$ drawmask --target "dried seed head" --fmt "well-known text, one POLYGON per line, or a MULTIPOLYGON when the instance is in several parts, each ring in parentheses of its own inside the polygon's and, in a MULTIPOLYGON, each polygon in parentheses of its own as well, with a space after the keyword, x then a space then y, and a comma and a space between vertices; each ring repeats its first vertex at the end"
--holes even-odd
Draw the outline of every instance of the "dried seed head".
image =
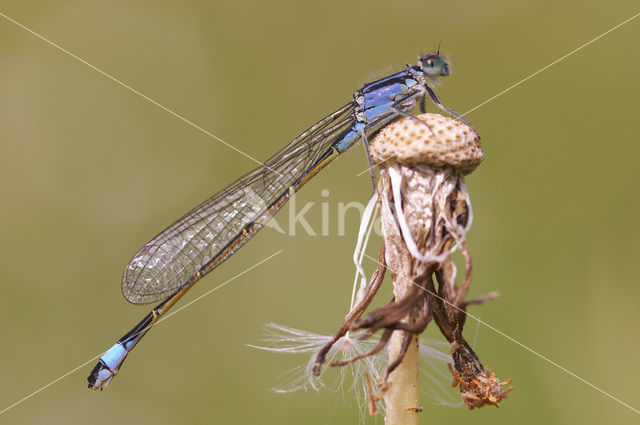
POLYGON ((370 154, 374 163, 382 163, 388 160, 393 160, 403 165, 425 164, 437 167, 448 165, 465 172, 471 172, 481 163, 484 157, 478 133, 470 126, 462 122, 438 114, 429 113, 416 116, 422 123, 413 118, 406 118, 386 126, 378 135, 370 146, 370 154))
POLYGON ((487 405, 500 406, 500 402, 508 397, 508 393, 513 390, 513 386, 506 388, 502 388, 511 383, 511 378, 501 383, 496 376, 496 373, 489 370, 488 366, 485 366, 485 372, 479 373, 474 367, 465 367, 462 372, 455 370, 449 363, 449 368, 454 377, 452 385, 459 388, 462 399, 469 409, 479 408, 487 405))

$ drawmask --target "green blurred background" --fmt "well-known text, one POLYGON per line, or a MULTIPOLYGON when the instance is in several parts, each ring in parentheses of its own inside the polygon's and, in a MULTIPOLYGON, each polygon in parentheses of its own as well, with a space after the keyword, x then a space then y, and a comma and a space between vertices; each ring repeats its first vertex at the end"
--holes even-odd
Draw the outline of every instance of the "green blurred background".
MULTIPOLYGON (((445 2, 381 1, 261 2, 2 1, 1 11, 258 159, 267 158, 309 125, 346 102, 362 83, 385 74, 393 64, 414 63, 420 50, 429 50, 440 41, 452 64, 453 74, 436 90, 445 104, 463 113, 638 12, 638 1, 584 2, 529 1, 445 2)), ((3 286, 0 301, 0 411, 105 350, 149 310, 128 304, 120 293, 120 276, 131 255, 165 226, 256 164, 0 17, 0 280, 3 286)), ((640 83, 640 19, 636 19, 467 116, 483 137, 486 161, 467 181, 476 218, 469 236, 474 262, 472 296, 498 290, 501 298, 471 311, 483 320, 629 404, 640 409, 637 361, 640 357, 638 261, 640 238, 638 190, 640 83)), ((337 236, 337 202, 368 201, 371 190, 364 157, 359 145, 312 180, 297 197, 298 205, 317 202, 306 216, 313 228, 321 228, 320 201, 330 202, 330 236, 281 235, 268 228, 189 293, 182 305, 281 249, 281 254, 153 329, 105 392, 87 391, 85 379, 94 361, 0 416, 1 424, 175 424, 179 423, 272 424, 356 424, 360 414, 353 397, 327 391, 281 395, 268 391, 279 382, 277 375, 307 360, 257 351, 244 344, 259 342, 262 324, 275 322, 323 333, 335 332, 346 312, 353 274, 351 257, 360 221, 355 213, 348 217, 346 236, 337 236)), ((465 410, 424 403, 424 424, 638 423, 638 415, 495 332, 470 320, 467 329, 481 358, 504 378, 512 376, 516 389, 500 409, 465 410)), ((388 300, 388 283, 379 298, 388 300)), ((365 423, 383 423, 380 416, 365 423)))

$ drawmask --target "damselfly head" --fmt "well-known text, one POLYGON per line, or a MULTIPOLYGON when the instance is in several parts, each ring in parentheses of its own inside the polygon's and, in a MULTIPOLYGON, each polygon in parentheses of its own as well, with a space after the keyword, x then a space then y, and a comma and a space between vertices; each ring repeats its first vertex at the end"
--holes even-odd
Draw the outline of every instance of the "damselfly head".
POLYGON ((427 77, 432 78, 436 78, 442 76, 446 76, 450 75, 449 64, 438 54, 428 54, 421 57, 418 63, 418 65, 425 73, 427 77))

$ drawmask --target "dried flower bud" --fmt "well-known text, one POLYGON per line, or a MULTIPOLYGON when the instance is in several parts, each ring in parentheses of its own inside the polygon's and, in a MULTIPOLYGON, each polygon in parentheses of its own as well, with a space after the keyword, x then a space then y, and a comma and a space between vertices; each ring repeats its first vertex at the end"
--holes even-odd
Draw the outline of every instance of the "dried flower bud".
POLYGON ((456 169, 466 172, 471 172, 482 162, 484 155, 480 142, 480 137, 474 129, 465 123, 437 114, 427 113, 419 116, 414 119, 405 119, 391 124, 382 129, 369 148, 373 163, 383 163, 391 158, 400 164, 409 166, 419 164, 425 164, 437 167, 448 165, 456 169))

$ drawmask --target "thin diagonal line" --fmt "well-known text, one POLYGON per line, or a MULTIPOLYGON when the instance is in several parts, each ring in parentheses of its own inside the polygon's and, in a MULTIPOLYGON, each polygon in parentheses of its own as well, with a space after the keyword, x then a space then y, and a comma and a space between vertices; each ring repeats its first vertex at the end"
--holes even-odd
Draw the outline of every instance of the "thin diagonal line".
POLYGON ((16 406, 20 404, 42 391, 73 373, 99 358, 103 354, 99 354, 61 376, 55 379, 49 383, 7 407, 0 412, 0 416, 1 415, 16 406))
POLYGON ((475 351, 475 348, 477 341, 478 336, 480 327, 480 323, 478 321, 477 323, 476 330, 474 336, 473 342, 471 346, 473 350, 474 349, 475 351))
POLYGON ((378 162, 374 164, 369 168, 366 169, 362 171, 356 175, 358 177, 363 174, 368 173, 375 167, 385 162, 390 159, 394 158, 397 155, 393 154, 387 158, 385 158, 378 162))
MULTIPOLYGON (((408 280, 415 286, 427 292, 431 295, 441 300, 455 309, 463 313, 502 336, 556 367, 580 381, 610 398, 615 401, 631 410, 637 414, 640 414, 640 410, 637 409, 610 394, 569 370, 560 365, 543 355, 489 324, 483 321, 479 318, 458 307, 435 293, 423 287, 411 280, 408 280)), ((380 263, 378 260, 366 254, 363 255, 369 259, 380 265, 382 265, 396 275, 398 273, 396 272, 385 264, 380 263)))
MULTIPOLYGON (((187 307, 225 286, 237 278, 243 275, 269 260, 282 252, 281 249, 270 256, 253 265, 222 283, 178 309, 158 320, 154 326, 165 320, 187 307)), ((73 369, 40 388, 0 411, 0 415, 15 407, 49 387, 73 373, 102 356, 106 351, 95 356, 73 369)), ((150 329, 150 326, 144 330, 150 329)))
POLYGON ((234 146, 217 136, 199 126, 191 121, 140 92, 109 74, 93 65, 55 43, 15 20, 0 12, 1 16, 25 30, 59 50, 65 53, 104 76, 134 93, 177 118, 195 128, 255 162, 275 173, 282 176, 282 174, 234 146))
MULTIPOLYGON (((549 64, 533 73, 521 80, 488 99, 459 116, 464 117, 479 108, 494 100, 514 88, 523 83, 570 56, 579 51, 603 37, 638 17, 640 13, 637 13, 619 24, 580 46, 549 64)), ((356 175, 358 176, 370 172, 372 167, 364 170, 356 175)), ((394 157, 396 155, 393 155, 381 162, 394 157)))
POLYGON ((463 117, 488 103, 526 81, 542 72, 561 61, 577 52, 627 23, 640 16, 639 12, 619 24, 580 46, 530 75, 483 102, 461 115, 463 117))
POLYGON ((205 297, 209 295, 215 291, 225 286, 232 281, 237 278, 245 274, 250 271, 269 260, 283 252, 283 250, 278 250, 277 252, 255 264, 247 269, 221 284, 200 296, 191 301, 183 306, 160 319, 155 323, 157 324, 165 320, 179 312, 189 306, 205 297))

